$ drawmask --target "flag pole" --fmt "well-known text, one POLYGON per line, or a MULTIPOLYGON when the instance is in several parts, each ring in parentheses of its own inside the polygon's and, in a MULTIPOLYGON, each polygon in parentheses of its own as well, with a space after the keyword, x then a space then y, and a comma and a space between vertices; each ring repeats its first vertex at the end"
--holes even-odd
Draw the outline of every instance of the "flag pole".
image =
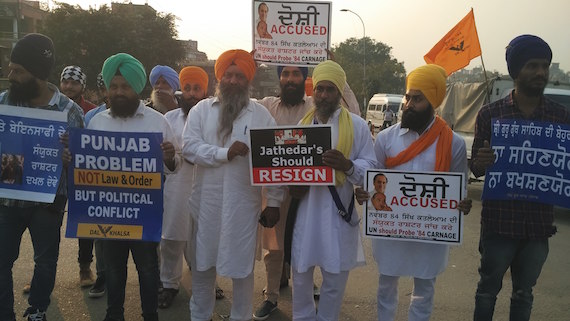
POLYGON ((487 103, 491 102, 490 101, 491 94, 492 94, 489 89, 489 83, 488 78, 486 73, 486 69, 484 63, 482 51, 480 56, 483 70, 483 72, 485 80, 487 96, 487 103))
MULTIPOLYGON (((483 53, 480 47, 479 46, 480 54, 481 52, 480 57, 482 65, 486 88, 487 96, 487 102, 490 102, 491 93, 489 89, 489 83, 488 78, 486 73, 486 69, 484 63, 483 57, 483 53)), ((474 26, 477 37, 477 39, 479 39, 477 30, 476 26, 475 21, 474 22, 474 26)), ((474 11, 472 7, 471 6, 471 10, 473 13, 473 21, 474 19, 474 11)))

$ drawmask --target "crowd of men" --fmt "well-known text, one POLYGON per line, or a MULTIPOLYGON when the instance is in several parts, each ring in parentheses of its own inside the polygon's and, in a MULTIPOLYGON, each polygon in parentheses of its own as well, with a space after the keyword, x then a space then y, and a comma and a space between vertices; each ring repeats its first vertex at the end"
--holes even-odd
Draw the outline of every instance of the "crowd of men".
MULTIPOLYGON (((144 64, 128 53, 118 53, 106 59, 97 78, 98 91, 106 99, 99 107, 84 99, 86 76, 78 65, 65 67, 61 74, 59 88, 47 81, 56 59, 52 40, 42 34, 29 34, 17 42, 10 56, 10 88, 0 95, 0 104, 65 112, 68 126, 102 131, 161 133, 165 183, 163 216, 161 242, 101 239, 79 239, 79 285, 92 286, 88 295, 95 298, 107 295, 106 321, 123 321, 128 254, 133 256, 138 274, 142 314, 145 321, 159 320, 158 308, 169 308, 179 290, 184 261, 191 268, 192 284, 189 315, 193 321, 212 321, 216 298, 224 297, 216 282, 217 275, 231 279, 233 291, 230 320, 266 320, 278 308, 279 289, 292 279, 292 320, 338 320, 350 270, 365 264, 359 222, 354 202, 369 202, 370 194, 363 189, 366 169, 395 169, 403 171, 436 171, 468 174, 465 142, 435 112, 445 97, 447 74, 437 65, 424 65, 408 73, 402 121, 380 132, 374 141, 348 86, 343 68, 332 60, 323 61, 312 70, 312 97, 305 94, 309 71, 306 67, 280 66, 278 70, 281 95, 254 101, 249 94, 257 66, 251 53, 241 50, 227 50, 215 62, 216 93, 208 96, 208 74, 200 67, 186 66, 178 72, 168 66, 156 65, 147 77, 144 64), (335 170, 334 186, 251 186, 250 181, 248 128, 294 125, 330 125, 333 147, 322 154, 323 164, 335 170), (253 308, 254 260, 263 257, 266 269, 264 300, 258 308, 253 308), (323 277, 318 308, 314 298, 314 268, 319 267, 323 277), (149 105, 144 105, 141 94, 148 81, 153 88, 149 105), (95 246, 96 275, 90 270, 95 246)), ((548 253, 548 238, 555 233, 552 205, 527 201, 484 201, 482 212, 480 281, 476 293, 474 321, 492 320, 496 297, 506 270, 510 267, 513 281, 511 320, 529 320, 532 306, 532 291, 548 253)), ((53 204, 0 198, 0 320, 15 320, 12 268, 18 257, 22 233, 28 228, 34 249, 34 271, 29 288, 28 308, 23 316, 32 321, 47 320, 46 313, 55 284, 61 228, 68 196, 67 175, 63 172, 53 204)), ((478 177, 495 161, 490 143, 492 118, 517 118, 570 125, 569 111, 543 96, 552 55, 549 45, 537 36, 523 35, 512 40, 506 51, 507 66, 516 86, 508 97, 482 108, 477 117, 471 169, 478 177)), ((449 245, 376 239, 372 243, 379 276, 377 303, 379 321, 394 320, 398 304, 398 281, 401 276, 413 276, 414 287, 410 302, 409 321, 429 320, 432 312, 436 277, 447 268, 449 245)), ((375 208, 389 209, 385 196, 386 176, 374 177, 376 191, 371 201, 375 208)), ((61 137, 63 166, 70 166, 71 158, 67 133, 61 137)), ((472 200, 462 199, 457 210, 468 215, 472 200)))

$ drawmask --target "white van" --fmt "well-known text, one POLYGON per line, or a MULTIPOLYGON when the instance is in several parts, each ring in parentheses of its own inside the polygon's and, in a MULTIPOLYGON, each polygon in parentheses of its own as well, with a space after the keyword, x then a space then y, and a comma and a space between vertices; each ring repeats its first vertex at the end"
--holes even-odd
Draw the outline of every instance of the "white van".
POLYGON ((398 120, 398 110, 403 98, 403 95, 391 94, 384 94, 376 94, 370 99, 366 113, 366 120, 371 122, 376 128, 381 128, 384 124, 384 115, 385 111, 389 108, 393 113, 393 117, 392 124, 395 124, 398 120))

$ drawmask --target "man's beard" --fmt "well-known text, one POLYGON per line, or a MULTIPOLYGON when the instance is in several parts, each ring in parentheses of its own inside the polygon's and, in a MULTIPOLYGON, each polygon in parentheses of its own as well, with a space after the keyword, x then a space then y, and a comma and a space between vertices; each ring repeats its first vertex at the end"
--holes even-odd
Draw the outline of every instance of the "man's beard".
POLYGON ((182 96, 180 100, 179 101, 179 107, 181 108, 185 115, 187 115, 192 107, 194 107, 197 103, 203 99, 203 98, 200 99, 193 96, 187 99, 182 96))
POLYGON ((401 127, 404 128, 409 128, 409 129, 417 132, 423 129, 427 126, 429 121, 432 119, 433 113, 433 108, 430 104, 427 108, 422 111, 416 111, 410 108, 405 109, 402 114, 401 127))
POLYGON ((298 84, 288 83, 284 85, 280 85, 281 91, 281 100, 286 104, 292 106, 299 104, 302 100, 305 92, 304 83, 298 84))
POLYGON ((224 145, 229 137, 232 135, 233 123, 237 118, 241 112, 249 103, 250 98, 249 95, 248 85, 244 86, 232 85, 226 82, 220 82, 217 90, 217 94, 221 107, 219 119, 218 137, 224 145))
POLYGON ((8 94, 9 96, 9 101, 15 104, 22 104, 29 103, 33 99, 39 97, 40 93, 39 85, 34 78, 30 78, 30 79, 22 83, 10 82, 10 86, 8 94))
POLYGON ((130 99, 124 96, 115 96, 113 97, 109 97, 109 106, 112 116, 117 117, 126 118, 130 117, 134 115, 139 105, 139 101, 138 97, 134 98, 135 99, 130 99))
MULTIPOLYGON (((169 109, 167 105, 161 100, 157 97, 156 92, 154 89, 151 93, 151 97, 150 97, 152 104, 153 108, 163 114, 164 114, 169 111, 169 109)), ((168 99, 175 99, 172 97, 168 99)))
POLYGON ((338 97, 331 102, 329 102, 325 100, 314 99, 314 103, 316 108, 315 112, 317 116, 321 121, 328 120, 339 107, 340 105, 340 101, 341 97, 339 93, 338 97))
POLYGON ((516 83, 517 83, 517 87, 521 92, 527 96, 532 97, 537 97, 542 96, 547 82, 548 82, 547 78, 541 77, 542 76, 537 76, 531 80, 525 81, 518 80, 516 83), (537 80, 542 80, 544 81, 544 85, 538 87, 533 85, 532 83, 537 80))

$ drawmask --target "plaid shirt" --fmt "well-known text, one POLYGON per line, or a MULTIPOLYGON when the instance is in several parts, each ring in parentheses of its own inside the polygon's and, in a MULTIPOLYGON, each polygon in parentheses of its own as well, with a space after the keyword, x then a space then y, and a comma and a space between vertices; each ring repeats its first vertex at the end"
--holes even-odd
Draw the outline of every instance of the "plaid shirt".
MULTIPOLYGON (((77 104, 61 93, 55 85, 48 83, 48 88, 53 91, 57 102, 54 104, 43 107, 36 107, 40 109, 58 111, 67 112, 67 125, 70 127, 83 127, 83 111, 77 104)), ((40 205, 45 206, 49 206, 50 204, 12 199, 0 198, 0 205, 11 207, 20 207, 20 208, 36 206, 40 205)), ((67 173, 65 169, 62 172, 56 194, 56 199, 55 203, 60 200, 64 200, 67 195, 67 173)), ((0 104, 11 105, 15 105, 9 99, 8 91, 0 93, 0 104)), ((58 202, 57 207, 65 206, 65 204, 59 204, 58 202)), ((19 106, 33 108, 35 107, 23 106, 19 106)))
MULTIPOLYGON (((483 200, 481 216, 481 224, 483 229, 516 239, 541 239, 549 237, 556 233, 556 228, 553 224, 553 206, 548 204, 516 200, 483 200)), ((503 99, 482 107, 476 119, 474 140, 472 150, 473 159, 477 154, 479 148, 483 146, 484 140, 491 141, 492 129, 491 118, 510 119, 525 119, 517 104, 513 97, 513 91, 511 94, 503 99)), ((570 112, 563 106, 543 96, 540 105, 536 108, 531 116, 526 119, 553 123, 570 124, 570 112)))

